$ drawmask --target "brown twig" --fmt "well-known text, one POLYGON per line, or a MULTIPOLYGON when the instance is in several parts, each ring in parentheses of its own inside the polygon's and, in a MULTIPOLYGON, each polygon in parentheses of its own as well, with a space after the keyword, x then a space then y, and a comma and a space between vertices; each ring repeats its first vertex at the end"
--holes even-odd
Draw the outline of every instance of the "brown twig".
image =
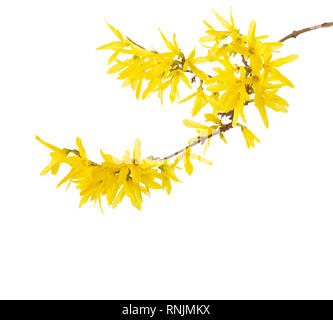
POLYGON ((281 39, 279 42, 283 42, 291 38, 295 38, 295 40, 298 35, 314 30, 322 28, 332 27, 333 26, 333 22, 327 22, 329 23, 324 23, 320 24, 310 27, 304 28, 300 30, 294 31, 281 39))
POLYGON ((242 61, 245 66, 245 67, 250 69, 250 67, 244 56, 245 55, 241 55, 242 61))
MULTIPOLYGON (((202 144, 209 139, 214 136, 227 131, 232 128, 232 122, 229 123, 225 125, 223 125, 213 132, 212 133, 205 136, 198 136, 196 140, 190 144, 174 153, 161 159, 162 160, 167 160, 176 156, 182 153, 188 149, 201 143, 202 144)), ((153 158, 151 159, 159 160, 159 158, 153 158)))
POLYGON ((147 49, 137 43, 133 41, 133 40, 128 37, 126 37, 127 39, 135 45, 139 47, 144 50, 145 50, 147 49))

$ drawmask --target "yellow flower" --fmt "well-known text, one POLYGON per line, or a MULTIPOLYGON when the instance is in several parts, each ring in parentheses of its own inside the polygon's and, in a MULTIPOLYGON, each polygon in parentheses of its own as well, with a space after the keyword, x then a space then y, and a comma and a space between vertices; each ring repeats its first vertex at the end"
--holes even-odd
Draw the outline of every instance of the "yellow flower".
POLYGON ((68 186, 69 186, 73 179, 79 178, 82 173, 82 171, 86 169, 89 165, 96 165, 87 159, 86 152, 82 144, 82 140, 78 137, 77 136, 76 142, 78 149, 79 150, 73 150, 74 154, 76 154, 76 156, 69 156, 64 159, 63 162, 71 166, 72 167, 69 173, 61 180, 57 186, 58 187, 69 180, 70 182, 68 186))
POLYGON ((269 80, 272 81, 279 81, 282 83, 281 84, 289 86, 293 88, 294 86, 289 79, 287 79, 283 74, 282 76, 281 72, 276 68, 288 63, 295 61, 298 57, 299 56, 294 54, 286 57, 273 60, 271 60, 272 58, 272 54, 269 50, 265 53, 264 66, 264 71, 268 73, 270 76, 269 80))
POLYGON ((45 175, 46 174, 51 170, 52 174, 56 175, 58 171, 61 163, 62 163, 69 153, 71 151, 67 149, 60 149, 55 146, 48 143, 44 141, 36 135, 36 139, 45 146, 54 151, 50 153, 52 159, 51 160, 50 164, 46 167, 45 167, 41 173, 41 175, 45 175))
POLYGON ((175 52, 173 53, 178 54, 180 51, 178 45, 176 41, 176 36, 177 35, 173 34, 173 43, 167 40, 167 39, 164 35, 160 29, 159 30, 159 31, 163 39, 163 40, 170 51, 175 52))
POLYGON ((260 140, 246 127, 242 125, 238 124, 241 128, 241 130, 243 134, 245 140, 248 148, 256 146, 255 145, 255 141, 259 142, 260 144, 260 140))
POLYGON ((89 200, 101 204, 102 197, 105 196, 109 205, 114 208, 122 201, 125 196, 129 199, 133 206, 141 210, 143 198, 142 194, 150 195, 150 189, 165 189, 169 194, 171 191, 171 181, 180 181, 177 177, 175 173, 177 162, 169 164, 167 160, 154 160, 142 158, 141 151, 141 142, 138 138, 135 142, 133 153, 126 151, 122 159, 118 159, 112 155, 101 153, 104 160, 100 165, 87 159, 86 152, 79 137, 76 140, 78 150, 62 149, 56 147, 36 137, 41 143, 53 150, 51 154, 52 160, 49 166, 44 169, 42 174, 46 173, 50 170, 55 174, 58 170, 61 163, 69 165, 71 169, 67 175, 60 181, 59 186, 69 180, 69 184, 73 183, 80 190, 81 200, 79 206, 83 205, 89 200), (70 152, 74 154, 73 156, 67 156, 70 152))
POLYGON ((241 116, 243 121, 246 122, 243 110, 244 108, 244 104, 250 100, 250 97, 246 89, 246 85, 248 82, 244 66, 236 69, 230 62, 226 57, 223 61, 225 69, 217 68, 213 69, 217 72, 217 75, 207 80, 205 83, 209 85, 207 90, 214 92, 223 92, 217 102, 213 104, 214 112, 216 113, 218 112, 227 113, 234 110, 233 122, 233 126, 235 126, 238 120, 239 116, 241 116), (237 73, 240 69, 240 75, 237 77, 237 73))
POLYGON ((111 168, 116 177, 112 187, 108 193, 108 201, 114 208, 118 205, 125 195, 129 198, 133 206, 140 210, 143 199, 142 198, 142 193, 149 194, 150 189, 166 189, 169 194, 171 190, 171 185, 169 180, 179 181, 175 175, 173 166, 164 161, 158 161, 146 159, 141 159, 141 152, 140 148, 141 144, 140 140, 136 140, 132 158, 130 158, 129 152, 125 152, 122 162, 110 155, 102 154, 105 161, 102 165, 102 167, 111 168), (160 179, 162 183, 161 185, 155 180, 160 179))
POLYGON ((169 76, 171 79, 171 84, 170 101, 173 102, 175 101, 176 97, 179 97, 179 92, 177 87, 180 80, 180 79, 191 89, 192 89, 191 85, 188 79, 185 75, 183 71, 181 69, 177 69, 170 72, 169 76))
POLYGON ((180 50, 176 41, 176 35, 173 36, 173 42, 169 41, 160 30, 161 35, 167 47, 171 51, 160 53, 154 50, 148 50, 138 45, 128 38, 126 38, 115 28, 108 24, 113 33, 117 36, 118 40, 110 43, 98 48, 99 49, 109 49, 114 50, 114 54, 110 58, 108 63, 116 62, 107 70, 108 74, 118 73, 118 79, 123 80, 123 86, 130 85, 132 89, 136 91, 136 97, 138 100, 141 94, 143 99, 157 91, 163 105, 163 94, 164 90, 171 86, 170 100, 173 102, 178 95, 178 91, 177 86, 180 79, 191 89, 191 84, 181 68, 184 56, 180 50), (121 54, 130 55, 131 58, 123 60, 116 58, 121 54), (147 82, 147 87, 143 89, 145 82, 147 82))
POLYGON ((208 123, 209 121, 214 123, 220 126, 221 125, 221 121, 219 117, 214 113, 207 113, 209 114, 205 114, 205 119, 208 123))
POLYGON ((161 179, 162 183, 162 188, 166 190, 168 194, 170 194, 172 188, 171 181, 180 182, 181 182, 177 177, 175 171, 177 163, 172 164, 170 165, 166 163, 160 167, 161 172, 159 178, 161 179))
POLYGON ((181 103, 182 103, 194 98, 194 103, 191 114, 193 116, 197 115, 203 107, 207 105, 208 103, 212 105, 212 106, 216 106, 216 102, 214 98, 214 96, 209 96, 205 94, 203 88, 200 86, 195 93, 192 94, 180 101, 178 102, 181 103))
POLYGON ((193 173, 193 165, 191 161, 191 149, 192 148, 188 147, 185 152, 184 163, 185 169, 189 176, 190 175, 193 173))
POLYGON ((208 42, 212 41, 219 42, 223 40, 229 36, 235 33, 238 34, 238 30, 236 28, 234 24, 234 20, 230 9, 230 17, 231 23, 230 23, 219 15, 218 13, 213 10, 214 14, 221 24, 227 31, 219 31, 215 30, 212 26, 205 21, 204 20, 205 25, 210 29, 205 32, 209 35, 207 36, 202 37, 198 40, 202 43, 208 42))
POLYGON ((268 74, 265 70, 260 76, 256 76, 253 86, 254 91, 255 95, 254 99, 255 105, 257 108, 266 127, 267 128, 269 124, 267 115, 265 107, 268 107, 274 110, 274 111, 287 112, 287 108, 289 105, 287 101, 278 95, 277 95, 280 85, 276 88, 276 85, 269 83, 270 78, 269 78, 268 74))
POLYGON ((120 54, 124 47, 130 46, 129 45, 130 42, 126 39, 124 37, 120 32, 120 31, 115 28, 106 21, 107 24, 111 30, 116 36, 119 40, 120 41, 114 41, 102 46, 99 47, 95 50, 113 50, 115 51, 108 61, 109 66, 117 57, 120 54))
POLYGON ((196 58, 195 55, 195 48, 184 62, 183 69, 184 71, 188 71, 188 68, 192 71, 194 75, 195 75, 202 81, 203 81, 207 80, 208 76, 206 73, 198 69, 195 65, 197 63, 201 63, 205 62, 209 60, 209 58, 207 57, 196 58))
POLYGON ((248 33, 247 37, 243 38, 239 38, 240 41, 234 41, 230 43, 230 47, 233 51, 242 55, 246 58, 250 58, 250 64, 252 75, 258 75, 261 71, 263 67, 263 57, 265 53, 268 49, 271 52, 273 52, 280 48, 283 44, 279 42, 265 42, 259 41, 268 36, 261 36, 257 37, 255 36, 256 22, 252 21, 249 26, 248 33), (244 39, 245 41, 241 40, 244 39))

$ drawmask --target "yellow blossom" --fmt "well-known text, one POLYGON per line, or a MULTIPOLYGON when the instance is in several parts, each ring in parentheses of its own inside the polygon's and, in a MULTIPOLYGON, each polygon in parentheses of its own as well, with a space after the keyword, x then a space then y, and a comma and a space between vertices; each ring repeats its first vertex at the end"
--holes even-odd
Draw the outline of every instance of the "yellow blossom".
POLYGON ((242 133, 246 142, 248 148, 256 146, 255 145, 255 141, 256 141, 260 143, 260 140, 246 127, 242 125, 239 125, 241 128, 242 133))
POLYGON ((171 51, 177 54, 180 52, 178 45, 176 41, 176 36, 177 35, 173 34, 173 43, 167 40, 167 39, 160 29, 159 30, 159 31, 163 39, 163 40, 170 51, 171 51))
POLYGON ((216 101, 215 102, 214 96, 208 96, 204 91, 202 87, 199 87, 196 92, 192 94, 180 101, 178 102, 181 103, 185 102, 193 98, 195 98, 194 100, 194 104, 192 110, 191 115, 194 116, 199 113, 199 112, 204 106, 208 104, 215 105, 216 101))
POLYGON ((180 160, 184 158, 184 165, 187 172, 191 173, 192 164, 191 159, 198 160, 211 165, 211 162, 200 156, 194 154, 189 150, 176 159, 173 163, 169 163, 168 160, 155 160, 148 158, 142 158, 141 149, 141 141, 137 139, 134 145, 134 149, 132 154, 127 150, 121 160, 112 155, 101 152, 104 161, 100 164, 88 160, 86 153, 80 138, 75 139, 78 149, 61 149, 50 144, 36 137, 45 146, 53 150, 51 154, 52 159, 51 164, 43 171, 43 175, 52 169, 55 174, 62 163, 69 165, 71 169, 67 175, 62 179, 58 186, 67 181, 75 185, 80 191, 81 198, 79 206, 83 205, 88 201, 98 202, 101 207, 103 197, 105 195, 108 205, 114 208, 126 197, 130 200, 131 204, 139 210, 142 208, 143 194, 150 195, 150 189, 164 189, 167 193, 171 193, 171 181, 180 182, 176 174, 175 169, 181 169, 177 166, 180 160), (71 152, 74 156, 66 156, 71 152))
POLYGON ((287 112, 287 107, 289 106, 288 102, 277 94, 279 88, 274 88, 274 85, 270 84, 268 74, 265 70, 260 76, 256 76, 255 83, 254 81, 253 87, 255 96, 254 99, 255 105, 257 108, 266 127, 267 128, 269 124, 267 115, 265 107, 268 107, 274 110, 274 111, 287 112))
POLYGON ((203 57, 199 58, 195 57, 195 49, 193 49, 191 53, 190 53, 188 57, 185 61, 183 65, 183 70, 186 71, 190 71, 202 81, 205 81, 208 77, 208 75, 204 72, 198 69, 194 64, 201 63, 208 61, 208 57, 203 57))
POLYGON ((46 174, 51 170, 52 174, 56 175, 58 171, 61 163, 62 163, 69 153, 71 151, 67 149, 61 149, 57 147, 46 142, 37 136, 36 135, 36 139, 45 146, 54 151, 50 153, 52 159, 51 160, 50 164, 46 167, 45 167, 41 173, 41 175, 45 175, 46 174))
POLYGON ((205 32, 209 35, 200 38, 200 42, 202 43, 212 41, 219 42, 223 40, 234 33, 238 33, 238 30, 235 28, 234 21, 231 10, 230 11, 230 17, 231 23, 230 23, 219 15, 216 11, 213 10, 214 14, 221 24, 227 31, 219 31, 215 30, 212 26, 205 21, 204 22, 205 24, 209 29, 205 32))
POLYGON ((223 92, 217 103, 213 104, 214 111, 217 112, 227 113, 234 109, 233 124, 234 127, 240 115, 244 121, 246 121, 243 110, 246 102, 250 100, 250 98, 246 88, 247 80, 244 66, 240 68, 240 74, 238 77, 237 74, 238 70, 227 61, 225 64, 225 69, 223 70, 220 68, 215 68, 217 75, 213 77, 206 81, 206 84, 209 84, 207 90, 214 92, 223 92))
POLYGON ((293 88, 294 86, 289 79, 288 79, 276 68, 288 63, 295 61, 298 57, 299 56, 294 54, 286 57, 273 60, 271 60, 272 58, 272 52, 268 51, 265 53, 264 64, 264 71, 268 73, 270 75, 269 80, 272 81, 279 81, 282 83, 281 84, 289 86, 293 88))

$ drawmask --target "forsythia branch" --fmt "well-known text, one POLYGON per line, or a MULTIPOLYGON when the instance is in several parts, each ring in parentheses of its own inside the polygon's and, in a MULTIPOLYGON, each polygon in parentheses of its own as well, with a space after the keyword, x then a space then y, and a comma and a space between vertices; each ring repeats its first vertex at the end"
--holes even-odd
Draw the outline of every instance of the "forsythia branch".
POLYGON ((185 147, 172 154, 165 157, 161 159, 158 157, 153 157, 152 155, 151 159, 156 160, 167 160, 172 158, 182 153, 188 149, 189 148, 191 148, 199 144, 202 144, 212 137, 220 134, 227 131, 232 128, 232 123, 229 123, 229 124, 221 126, 219 129, 212 133, 205 136, 198 136, 196 140, 185 147))
POLYGON ((51 150, 51 161, 40 174, 43 175, 49 172, 56 175, 62 163, 68 165, 71 171, 59 182, 58 186, 68 182, 68 186, 74 183, 81 194, 80 207, 89 200, 101 204, 101 199, 105 196, 109 205, 115 208, 125 196, 129 198, 133 206, 140 210, 144 194, 150 196, 150 189, 161 189, 171 193, 171 182, 180 182, 176 174, 182 162, 186 173, 191 175, 193 171, 192 160, 198 160, 206 164, 212 164, 209 160, 192 152, 192 148, 199 144, 205 144, 205 151, 209 145, 211 138, 218 135, 227 144, 224 133, 239 126, 248 148, 255 146, 255 142, 261 141, 242 123, 246 123, 244 108, 252 102, 258 111, 265 126, 269 125, 266 108, 279 112, 287 112, 290 104, 277 93, 284 86, 294 87, 291 81, 280 72, 278 68, 297 59, 295 54, 280 58, 274 58, 284 41, 310 31, 333 26, 333 22, 325 23, 295 31, 287 35, 277 42, 262 41, 268 36, 256 36, 256 21, 251 22, 246 36, 236 26, 230 10, 230 23, 214 11, 216 17, 222 26, 222 30, 216 29, 204 20, 207 34, 199 39, 201 45, 208 50, 205 56, 197 56, 195 48, 186 56, 179 47, 174 34, 171 41, 159 30, 167 49, 166 51, 148 50, 124 35, 108 23, 109 27, 117 39, 98 48, 113 51, 108 61, 110 67, 106 73, 118 75, 118 79, 123 80, 123 86, 130 86, 136 93, 136 98, 145 98, 157 93, 163 105, 163 92, 170 88, 170 101, 182 103, 194 99, 191 116, 196 115, 207 106, 212 108, 211 112, 205 114, 205 125, 192 120, 183 120, 184 125, 195 130, 198 134, 195 138, 191 139, 185 147, 165 157, 141 157, 141 142, 138 138, 134 144, 133 152, 125 151, 124 156, 120 159, 110 154, 101 153, 103 160, 100 164, 89 160, 80 138, 76 139, 77 149, 58 148, 36 136, 38 141, 51 150), (200 80, 196 89, 187 97, 180 101, 179 85, 187 86, 190 90, 196 79, 200 80), (212 64, 212 75, 205 73, 200 66, 206 63, 212 64))

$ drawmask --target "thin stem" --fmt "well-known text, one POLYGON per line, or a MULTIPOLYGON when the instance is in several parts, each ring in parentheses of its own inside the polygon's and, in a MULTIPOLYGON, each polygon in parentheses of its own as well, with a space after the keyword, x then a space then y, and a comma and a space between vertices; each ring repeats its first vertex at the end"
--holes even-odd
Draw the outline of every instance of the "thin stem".
POLYGON ((133 40, 128 37, 126 38, 135 45, 141 48, 141 49, 145 50, 147 49, 137 43, 133 41, 133 40))
POLYGON ((198 136, 196 140, 190 144, 174 153, 161 159, 162 160, 167 160, 182 153, 188 149, 201 143, 202 144, 203 143, 212 137, 219 134, 227 131, 232 128, 232 122, 226 125, 223 125, 217 129, 217 130, 212 133, 205 136, 198 136))
POLYGON ((190 144, 174 153, 161 159, 162 160, 167 160, 176 156, 182 153, 187 150, 187 149, 197 145, 197 144, 202 143, 203 143, 210 138, 218 134, 219 134, 220 130, 216 130, 216 131, 208 135, 204 136, 198 136, 196 140, 190 144))
POLYGON ((284 42, 289 39, 291 38, 295 38, 299 35, 314 30, 322 28, 332 27, 333 26, 333 22, 327 22, 329 23, 324 23, 320 24, 310 27, 304 28, 300 30, 294 31, 281 39, 279 42, 284 42))
POLYGON ((231 122, 227 124, 222 124, 221 122, 221 126, 215 131, 205 136, 198 136, 196 140, 190 144, 181 149, 176 152, 165 157, 161 159, 159 158, 151 157, 151 159, 156 160, 167 160, 182 153, 188 149, 201 143, 202 144, 210 138, 219 134, 222 134, 227 131, 233 128, 232 123, 234 114, 233 110, 229 112, 224 114, 225 113, 221 113, 219 114, 223 117, 228 117, 232 121, 231 122))

